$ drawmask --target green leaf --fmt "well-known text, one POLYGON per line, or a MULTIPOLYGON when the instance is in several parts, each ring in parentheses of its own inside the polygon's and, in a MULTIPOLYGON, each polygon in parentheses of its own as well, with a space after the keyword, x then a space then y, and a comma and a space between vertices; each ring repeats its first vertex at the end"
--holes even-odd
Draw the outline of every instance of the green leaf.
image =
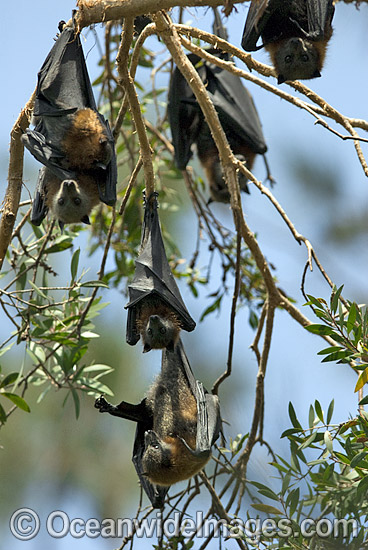
POLYGON ((321 335, 329 335, 334 336, 335 334, 334 330, 330 327, 325 325, 317 324, 312 324, 310 325, 305 327, 308 331, 314 334, 321 335))
POLYGON ((310 428, 312 428, 314 424, 315 418, 315 414, 314 410, 313 405, 310 405, 308 419, 308 424, 310 428))
POLYGON ((299 488, 295 488, 290 494, 288 500, 289 500, 289 504, 290 510, 289 514, 290 518, 294 514, 299 502, 300 492, 299 488))
POLYGON ((348 317, 346 325, 347 331, 349 333, 353 330, 354 326, 357 316, 357 307, 355 303, 352 303, 351 307, 350 308, 348 317))
POLYGON ((19 375, 19 373, 18 372, 14 372, 9 374, 2 380, 2 381, 0 384, 0 388, 2 388, 12 384, 16 381, 19 375))
POLYGON ((321 362, 323 363, 325 362, 338 361, 349 358, 353 355, 353 352, 349 350, 343 350, 339 351, 336 351, 325 357, 324 358, 321 362))
POLYGON ((70 390, 73 398, 75 409, 76 418, 78 419, 80 414, 80 401, 79 396, 77 392, 74 388, 70 388, 72 389, 70 390))
POLYGON ((30 412, 30 409, 28 405, 25 400, 21 397, 15 394, 7 392, 0 392, 0 395, 2 395, 7 398, 11 401, 19 408, 25 411, 26 412, 30 412))
POLYGON ((340 351, 345 349, 339 346, 331 346, 329 347, 324 349, 318 352, 317 355, 326 355, 332 353, 330 352, 340 351))
POLYGON ((210 306, 205 309, 200 318, 200 322, 202 322, 205 317, 209 314, 220 308, 221 302, 223 296, 222 295, 216 299, 210 306))
POLYGON ((115 370, 111 367, 107 365, 103 364, 94 364, 84 368, 83 371, 84 373, 89 372, 104 371, 105 374, 107 374, 114 371, 115 370))
POLYGON ((71 262, 71 273, 72 283, 75 281, 78 269, 79 260, 80 254, 80 248, 78 248, 73 254, 71 262))
POLYGON ((324 442, 326 446, 326 448, 332 455, 333 451, 333 445, 331 433, 327 430, 324 433, 324 442))
POLYGON ((323 424, 324 422, 323 413, 322 408, 318 400, 315 400, 315 407, 316 413, 319 419, 323 424))
POLYGON ((317 432, 313 432, 299 447, 299 449, 303 449, 308 447, 313 443, 317 436, 317 432))
POLYGON ((83 287, 96 287, 109 288, 107 284, 102 281, 97 280, 95 281, 89 281, 81 284, 80 286, 83 287))
POLYGON ((9 351, 14 344, 14 342, 12 342, 12 343, 5 347, 1 349, 0 350, 0 357, 6 353, 8 351, 9 351))
POLYGON ((258 482, 249 482, 256 487, 257 487, 259 493, 260 493, 264 496, 273 500, 279 501, 279 499, 278 495, 271 490, 270 487, 264 485, 258 482))
POLYGON ((255 503, 257 504, 251 504, 252 507, 257 510, 263 512, 270 514, 284 516, 284 513, 278 509, 270 505, 259 503, 255 503))
POLYGON ((333 398, 329 405, 327 413, 327 417, 326 421, 328 425, 331 421, 333 415, 334 407, 334 400, 333 398))
POLYGON ((290 419, 294 427, 299 429, 302 430, 302 427, 298 420, 296 415, 295 410, 291 402, 289 402, 288 410, 290 419))
POLYGON ((91 331, 86 331, 80 334, 82 338, 90 339, 99 338, 100 336, 100 335, 91 331))
POLYGON ((66 235, 62 235, 56 239, 55 240, 51 246, 45 250, 45 254, 57 253, 72 247, 73 246, 72 241, 72 237, 66 235))
POLYGON ((300 433, 300 428, 290 428, 286 430, 281 434, 280 438, 288 437, 297 433, 300 433))
POLYGON ((331 295, 331 299, 330 304, 332 312, 334 315, 336 313, 339 302, 340 295, 343 289, 344 285, 343 285, 336 290, 336 289, 335 285, 331 295))
POLYGON ((368 380, 368 366, 366 369, 361 372, 358 378, 354 391, 355 392, 359 391, 367 382, 368 380))
POLYGON ((351 468, 355 468, 365 457, 368 453, 368 451, 363 451, 361 452, 354 456, 355 457, 351 460, 350 465, 351 468))
POLYGON ((0 421, 3 425, 7 421, 7 417, 4 409, 0 403, 0 421))
POLYGON ((307 295, 307 296, 310 301, 303 305, 313 305, 317 308, 319 309, 323 309, 324 305, 324 303, 323 305, 324 300, 322 301, 319 299, 318 299, 311 295, 307 295))
POLYGON ((368 476, 365 476, 359 483, 357 487, 357 491, 358 497, 361 497, 366 495, 368 490, 368 476))
POLYGON ((35 290, 37 294, 43 298, 44 300, 48 300, 48 296, 37 287, 33 282, 29 280, 30 281, 28 281, 31 287, 35 290))

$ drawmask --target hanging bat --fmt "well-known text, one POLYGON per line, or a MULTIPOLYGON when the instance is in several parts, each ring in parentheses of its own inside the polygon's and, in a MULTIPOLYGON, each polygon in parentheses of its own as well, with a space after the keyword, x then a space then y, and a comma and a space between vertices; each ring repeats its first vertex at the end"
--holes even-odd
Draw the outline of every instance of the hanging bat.
MULTIPOLYGON (((257 154, 264 154, 267 148, 263 135, 260 120, 250 93, 243 85, 239 77, 204 60, 194 54, 189 54, 188 58, 195 67, 213 103, 224 131, 234 155, 251 170, 257 154)), ((168 96, 168 113, 172 136, 175 163, 178 169, 184 170, 192 156, 192 144, 196 145, 198 157, 205 171, 209 184, 211 196, 211 200, 223 202, 229 202, 230 196, 226 186, 217 148, 213 139, 208 125, 192 91, 179 69, 175 68, 171 79, 168 96)), ((215 12, 214 33, 226 40, 226 32, 216 11, 215 12)), ((247 179, 243 174, 239 174, 239 183, 241 190, 248 192, 247 179)), ((223 59, 228 60, 228 54, 212 48, 209 52, 223 59)))
POLYGON ((97 110, 79 36, 72 27, 65 27, 62 21, 59 26, 60 34, 39 72, 33 116, 34 130, 27 129, 22 138, 24 144, 36 159, 44 165, 38 179, 31 217, 32 224, 39 225, 49 210, 62 226, 66 223, 90 222, 88 216, 92 208, 100 201, 110 205, 115 204, 116 198, 117 168, 113 137, 108 123, 97 110))
POLYGON ((95 407, 100 411, 138 422, 133 452, 133 462, 142 485, 153 506, 157 508, 163 508, 164 500, 170 485, 189 478, 201 471, 210 458, 212 445, 218 437, 221 430, 221 421, 217 396, 208 393, 194 377, 180 339, 174 351, 163 350, 161 372, 142 401, 136 406, 123 401, 117 406, 110 405, 102 396, 96 400, 95 407))
POLYGON ((327 46, 333 32, 331 25, 335 9, 332 0, 252 0, 246 21, 242 39, 242 47, 247 51, 256 51, 264 46, 269 53, 277 74, 279 84, 287 80, 320 78, 325 58, 327 46), (261 46, 256 45, 260 36, 263 42, 261 46))
POLYGON ((126 307, 128 311, 126 338, 128 344, 135 345, 142 336, 144 353, 154 349, 166 348, 172 351, 179 338, 180 330, 192 331, 195 327, 195 322, 188 313, 168 264, 159 223, 157 198, 158 194, 154 193, 146 200, 140 254, 135 262, 136 266, 133 281, 128 287, 129 301, 126 307))

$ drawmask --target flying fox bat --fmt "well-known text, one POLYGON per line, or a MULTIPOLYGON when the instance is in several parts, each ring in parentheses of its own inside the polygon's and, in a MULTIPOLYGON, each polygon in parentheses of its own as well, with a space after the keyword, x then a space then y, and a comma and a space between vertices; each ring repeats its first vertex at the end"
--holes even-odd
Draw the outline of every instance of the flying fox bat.
MULTIPOLYGON (((263 135, 260 120, 250 93, 243 85, 239 77, 204 60, 194 54, 189 54, 188 58, 195 67, 213 103, 230 146, 235 156, 241 161, 246 163, 247 168, 251 169, 257 154, 264 154, 267 148, 263 135)), ((192 91, 177 66, 173 71, 168 94, 168 113, 172 136, 175 163, 178 169, 184 170, 192 156, 192 144, 196 145, 198 157, 205 171, 209 184, 212 201, 229 202, 230 196, 225 183, 217 149, 208 125, 192 91)), ((226 32, 216 11, 215 12, 214 33, 226 39, 226 32)), ((248 192, 247 179, 244 174, 239 174, 239 183, 241 190, 248 192)), ((228 54, 212 48, 207 51, 223 59, 228 60, 228 54)))
POLYGON ((79 36, 72 27, 62 26, 63 21, 59 26, 60 32, 39 73, 33 115, 34 130, 27 129, 22 138, 24 144, 36 159, 45 166, 40 172, 31 217, 32 224, 39 225, 49 210, 62 226, 65 223, 89 222, 88 216, 92 208, 100 201, 110 205, 115 204, 116 198, 117 168, 113 137, 108 123, 97 110, 79 36))
POLYGON ((161 372, 149 390, 145 398, 136 406, 123 401, 117 406, 110 405, 102 396, 96 400, 95 407, 101 411, 137 422, 137 427, 133 452, 133 462, 143 488, 155 508, 162 508, 169 486, 177 482, 187 479, 201 471, 210 458, 212 445, 218 437, 221 429, 221 421, 217 396, 208 393, 200 382, 195 379, 180 339, 173 351, 163 350, 161 372))
POLYGON ((128 311, 126 338, 128 344, 135 345, 142 336, 143 351, 147 352, 153 349, 159 349, 166 348, 172 351, 179 338, 180 330, 193 331, 196 324, 187 311, 169 266, 166 255, 161 232, 158 214, 157 192, 146 199, 140 254, 135 262, 136 266, 133 281, 128 287, 129 295, 129 301, 126 307, 128 311))
POLYGON ((287 80, 304 79, 310 79, 320 77, 324 62, 328 43, 332 35, 333 30, 331 25, 334 13, 333 0, 252 0, 246 21, 242 39, 242 47, 247 51, 256 51, 264 46, 269 53, 277 74, 279 84, 287 80), (260 36, 263 42, 261 46, 256 45, 260 36))

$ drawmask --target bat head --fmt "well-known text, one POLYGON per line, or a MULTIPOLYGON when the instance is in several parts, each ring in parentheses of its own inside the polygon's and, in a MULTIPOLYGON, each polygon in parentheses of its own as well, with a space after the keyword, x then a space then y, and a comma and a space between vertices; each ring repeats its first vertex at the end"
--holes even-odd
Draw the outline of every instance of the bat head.
MULTIPOLYGON (((220 161, 218 160, 213 163, 211 172, 212 172, 210 179, 210 191, 211 197, 209 202, 217 202, 230 203, 230 194, 228 190, 224 179, 224 175, 220 161)), ((247 183, 247 178, 242 173, 238 173, 238 179, 241 190, 249 194, 249 191, 247 183)), ((242 162, 248 163, 247 162, 244 156, 236 153, 235 157, 242 162)))
POLYGON ((52 197, 48 197, 51 202, 50 208, 53 214, 62 224, 69 223, 90 223, 88 215, 93 205, 87 193, 79 186, 77 181, 73 180, 64 180, 60 185, 58 191, 52 197))
POLYGON ((144 347, 143 352, 147 352, 153 349, 161 349, 166 348, 170 351, 174 351, 174 349, 179 337, 179 329, 178 324, 174 322, 172 318, 165 318, 158 315, 151 315, 145 327, 143 328, 142 335, 144 347))
POLYGON ((321 66, 320 61, 319 51, 313 42, 300 38, 295 37, 285 41, 276 49, 270 54, 273 58, 273 62, 278 75, 278 83, 281 84, 287 80, 306 79, 316 78, 321 76, 320 71, 321 66))
POLYGON ((171 483, 165 482, 166 473, 170 470, 172 463, 172 448, 171 444, 166 442, 162 439, 152 430, 146 431, 144 436, 145 444, 145 450, 142 459, 142 463, 144 474, 155 483, 159 483, 161 485, 167 485, 171 483))

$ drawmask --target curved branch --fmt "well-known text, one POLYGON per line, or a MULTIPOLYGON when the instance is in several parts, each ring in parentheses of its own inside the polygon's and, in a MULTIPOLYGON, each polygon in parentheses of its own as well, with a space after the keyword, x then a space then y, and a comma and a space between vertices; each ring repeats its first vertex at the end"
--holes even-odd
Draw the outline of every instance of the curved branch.
POLYGON ((122 38, 117 57, 117 64, 120 82, 127 95, 135 127, 138 135, 140 146, 140 151, 143 164, 145 179, 145 183, 147 198, 151 195, 154 190, 154 172, 152 162, 152 154, 143 119, 138 98, 132 77, 128 69, 128 59, 129 51, 133 36, 133 17, 126 17, 124 21, 122 33, 122 38))
POLYGON ((0 270, 1 270, 6 253, 12 237, 12 233, 14 226, 19 206, 23 177, 23 159, 24 147, 21 141, 21 136, 29 126, 30 118, 33 107, 35 96, 35 90, 31 97, 21 112, 11 131, 10 138, 10 156, 8 174, 8 186, 5 194, 3 212, 0 222, 0 270))

